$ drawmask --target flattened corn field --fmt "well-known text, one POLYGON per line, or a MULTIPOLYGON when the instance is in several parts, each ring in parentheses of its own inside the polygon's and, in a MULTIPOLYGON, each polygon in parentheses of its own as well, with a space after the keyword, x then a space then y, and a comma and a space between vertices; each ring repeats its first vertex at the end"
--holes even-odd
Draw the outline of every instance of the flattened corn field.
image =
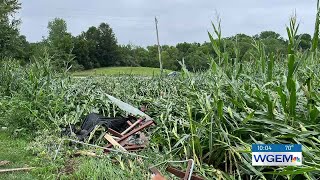
MULTIPOLYGON (((215 27, 217 38, 210 37, 213 48, 217 56, 212 57, 209 69, 201 73, 189 73, 181 61, 181 75, 177 77, 154 76, 149 78, 142 78, 135 76, 120 75, 100 77, 74 78, 65 73, 61 74, 53 73, 49 64, 50 59, 41 59, 36 63, 23 68, 11 61, 6 61, 1 64, 0 76, 1 80, 0 117, 0 124, 7 127, 17 136, 30 135, 34 137, 27 146, 37 160, 33 165, 40 168, 30 172, 35 178, 102 179, 108 177, 115 179, 149 179, 148 167, 169 160, 194 159, 196 164, 194 172, 208 179, 318 179, 320 175, 320 94, 319 90, 320 78, 320 56, 316 45, 318 40, 318 28, 311 49, 302 53, 296 48, 299 40, 295 38, 298 30, 295 18, 292 18, 288 30, 288 51, 286 56, 265 53, 263 44, 256 42, 256 53, 252 54, 254 61, 242 62, 237 59, 230 59, 228 54, 223 51, 223 41, 220 37, 220 26, 215 27), (99 112, 107 116, 126 115, 109 102, 106 93, 118 98, 137 107, 143 104, 148 106, 147 114, 154 118, 158 126, 150 130, 151 144, 139 154, 146 155, 149 159, 143 159, 117 154, 111 154, 100 159, 88 158, 70 159, 69 155, 74 151, 74 146, 64 145, 55 161, 53 157, 60 141, 59 126, 80 122, 85 115, 93 111, 99 112), (303 145, 303 167, 252 167, 251 162, 251 143, 297 143, 303 145), (115 164, 110 160, 116 159, 115 164)), ((94 142, 100 146, 107 142, 94 142)), ((164 165, 160 165, 159 169, 163 171, 164 165)), ((89 148, 80 146, 81 150, 89 148)))

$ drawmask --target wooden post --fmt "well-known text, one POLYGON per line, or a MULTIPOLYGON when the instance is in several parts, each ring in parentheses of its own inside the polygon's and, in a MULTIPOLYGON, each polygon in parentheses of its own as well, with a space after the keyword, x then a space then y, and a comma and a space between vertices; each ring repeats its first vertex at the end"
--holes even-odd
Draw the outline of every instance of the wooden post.
POLYGON ((162 76, 163 70, 161 58, 161 49, 159 41, 158 28, 157 24, 158 26, 158 21, 156 17, 155 18, 156 31, 157 37, 158 49, 159 57, 160 71, 160 76, 162 76))

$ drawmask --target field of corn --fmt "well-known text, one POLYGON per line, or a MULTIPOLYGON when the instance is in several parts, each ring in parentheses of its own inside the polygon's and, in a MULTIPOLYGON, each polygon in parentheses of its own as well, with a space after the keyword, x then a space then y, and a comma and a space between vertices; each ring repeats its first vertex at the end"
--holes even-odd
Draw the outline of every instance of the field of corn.
MULTIPOLYGON (((256 53, 252 54, 254 60, 250 62, 241 62, 238 58, 232 59, 223 50, 220 25, 214 26, 214 34, 209 34, 212 46, 217 56, 211 59, 209 71, 196 73, 189 73, 183 62, 180 62, 182 67, 181 76, 177 77, 166 77, 154 76, 149 78, 123 75, 112 76, 79 78, 70 76, 67 72, 57 74, 51 69, 49 56, 41 58, 24 68, 9 59, 1 61, 0 74, 0 125, 9 127, 13 134, 31 134, 35 137, 28 147, 35 154, 53 162, 53 156, 61 139, 59 130, 62 125, 79 123, 84 116, 91 112, 98 112, 106 116, 126 115, 108 101, 106 94, 110 94, 137 107, 143 104, 148 106, 147 114, 154 118, 158 126, 149 131, 151 135, 151 143, 147 150, 139 153, 149 157, 148 165, 140 167, 139 173, 148 171, 147 166, 166 160, 183 160, 189 158, 194 159, 196 164, 195 171, 200 175, 209 179, 320 179, 320 62, 319 52, 317 48, 319 29, 315 27, 315 35, 312 46, 309 51, 301 52, 296 48, 300 40, 295 38, 298 31, 298 25, 293 17, 287 29, 288 37, 288 51, 286 56, 280 56, 276 54, 266 54, 262 43, 256 41, 256 53), (251 165, 251 147, 252 143, 291 143, 303 145, 303 166, 297 167, 255 167, 251 165)), ((69 149, 65 145, 58 156, 58 160, 63 160, 69 149)), ((90 177, 80 173, 73 178, 80 178, 90 177)), ((146 179, 144 175, 137 175, 137 178, 146 179)), ((238 49, 236 43, 234 49, 237 56, 238 49)), ((102 146, 104 142, 92 142, 102 146)), ((319 16, 315 26, 319 27, 319 16)), ((133 168, 132 173, 137 173, 137 169, 133 168)), ((106 164, 111 166, 110 161, 106 160, 106 164)), ((119 164, 126 169, 126 164, 119 164)), ((86 159, 93 164, 92 159, 86 159)), ((111 159, 113 155, 105 157, 111 159)))

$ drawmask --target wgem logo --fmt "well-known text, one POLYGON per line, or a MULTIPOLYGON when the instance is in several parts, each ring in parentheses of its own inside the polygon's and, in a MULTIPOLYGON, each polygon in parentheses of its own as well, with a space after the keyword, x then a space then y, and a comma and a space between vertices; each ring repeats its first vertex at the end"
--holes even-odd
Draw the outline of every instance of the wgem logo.
POLYGON ((278 154, 276 155, 270 154, 272 155, 254 155, 254 158, 256 162, 260 162, 258 161, 265 162, 292 162, 297 160, 295 159, 294 159, 292 155, 282 155, 278 154))
POLYGON ((301 145, 295 144, 297 145, 291 145, 269 144, 253 144, 252 147, 252 165, 255 166, 298 166, 302 165, 302 149, 301 145))
POLYGON ((292 165, 293 166, 302 165, 302 160, 301 162, 302 157, 301 153, 297 152, 253 152, 252 155, 252 165, 261 166, 288 166, 292 165))

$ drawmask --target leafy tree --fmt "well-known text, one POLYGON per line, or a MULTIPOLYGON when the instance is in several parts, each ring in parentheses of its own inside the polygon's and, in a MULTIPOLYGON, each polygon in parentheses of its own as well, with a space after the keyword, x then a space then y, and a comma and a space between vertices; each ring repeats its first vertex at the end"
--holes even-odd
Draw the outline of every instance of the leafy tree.
POLYGON ((179 52, 177 48, 173 46, 168 46, 166 45, 162 47, 161 58, 162 56, 163 65, 165 69, 177 70, 179 66, 178 60, 179 54, 179 52))
POLYGON ((109 25, 105 23, 101 23, 98 29, 100 33, 100 37, 98 40, 98 44, 97 51, 99 54, 101 58, 101 60, 100 61, 102 66, 112 66, 119 65, 117 62, 118 58, 119 60, 119 55, 117 49, 118 48, 117 44, 117 40, 113 31, 109 25))
POLYGON ((120 45, 119 48, 121 59, 120 57, 119 65, 124 66, 139 66, 143 63, 148 61, 148 52, 145 48, 128 44, 130 45, 120 45))
POLYGON ((195 72, 196 71, 204 70, 208 68, 208 62, 209 64, 208 57, 204 53, 199 50, 197 50, 193 52, 188 54, 185 59, 185 62, 188 69, 195 72))
POLYGON ((310 35, 306 33, 299 35, 296 36, 296 38, 297 40, 300 36, 300 39, 299 48, 303 50, 307 50, 307 49, 311 48, 312 40, 312 39, 311 35, 310 35))
POLYGON ((158 51, 158 46, 156 45, 152 45, 154 46, 147 46, 148 58, 143 60, 141 63, 141 66, 148 67, 155 67, 159 68, 158 51))
POLYGON ((77 62, 77 63, 82 67, 78 69, 90 69, 95 67, 92 61, 89 56, 89 42, 84 38, 84 34, 79 35, 79 36, 74 38, 74 48, 73 52, 75 55, 75 59, 77 62))
POLYGON ((285 41, 281 41, 273 38, 267 38, 269 39, 265 39, 261 40, 262 42, 265 46, 266 52, 267 54, 271 54, 271 52, 275 53, 276 54, 280 53, 284 54, 286 51, 286 47, 287 47, 285 43, 283 42, 285 41))
POLYGON ((117 44, 117 40, 114 33, 112 29, 109 25, 105 23, 101 23, 98 28, 96 27, 90 27, 87 31, 82 33, 81 35, 77 37, 76 46, 81 48, 85 51, 75 50, 75 53, 77 62, 84 66, 85 69, 92 68, 111 66, 118 66, 121 64, 119 48, 117 44))
POLYGON ((278 40, 282 39, 281 35, 273 31, 265 31, 261 32, 259 35, 255 35, 254 38, 257 39, 265 39, 269 38, 276 39, 280 39, 278 40))
POLYGON ((137 60, 135 56, 135 50, 133 46, 129 44, 130 45, 120 45, 119 47, 120 59, 117 61, 117 65, 120 66, 138 66, 138 64, 137 60))
POLYGON ((192 45, 189 43, 183 42, 185 43, 178 43, 176 46, 176 47, 181 53, 186 54, 187 53, 189 49, 192 45))
POLYGON ((285 41, 281 35, 275 32, 271 31, 264 31, 259 34, 260 35, 255 35, 254 38, 256 40, 261 40, 261 42, 265 45, 265 49, 267 54, 274 53, 276 54, 281 53, 285 53, 287 45, 285 41))
POLYGON ((137 64, 142 65, 143 63, 148 61, 148 52, 145 48, 141 47, 135 47, 134 52, 134 56, 136 63, 139 63, 137 64))
POLYGON ((26 40, 25 36, 21 36, 19 32, 18 27, 20 23, 20 20, 15 19, 14 14, 21 8, 21 4, 16 0, 0 0, 0 58, 3 57, 11 57, 23 60, 27 61, 26 60, 28 59, 28 55, 27 51, 28 47, 28 43, 26 40))
POLYGON ((71 34, 67 32, 67 24, 63 19, 59 18, 55 18, 55 19, 49 22, 48 25, 49 36, 45 42, 47 43, 49 47, 50 55, 54 56, 54 66, 59 69, 62 68, 68 68, 70 65, 75 64, 74 59, 72 52, 74 45, 73 38, 71 34))

